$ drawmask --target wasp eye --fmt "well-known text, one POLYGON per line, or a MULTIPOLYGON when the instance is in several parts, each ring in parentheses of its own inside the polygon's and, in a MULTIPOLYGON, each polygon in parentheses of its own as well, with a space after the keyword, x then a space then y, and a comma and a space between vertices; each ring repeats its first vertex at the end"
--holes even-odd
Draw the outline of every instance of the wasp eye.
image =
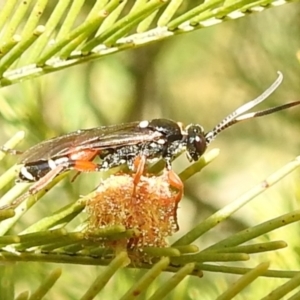
POLYGON ((199 125, 190 125, 187 129, 187 136, 188 134, 187 141, 187 149, 188 157, 190 161, 192 160, 196 161, 202 156, 205 151, 207 147, 207 145, 205 137, 203 128, 199 125))

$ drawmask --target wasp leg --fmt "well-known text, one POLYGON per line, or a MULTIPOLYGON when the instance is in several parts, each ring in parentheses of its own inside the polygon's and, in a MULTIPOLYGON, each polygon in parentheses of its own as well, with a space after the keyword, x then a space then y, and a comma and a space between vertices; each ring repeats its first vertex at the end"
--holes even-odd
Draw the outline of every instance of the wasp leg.
POLYGON ((178 205, 178 203, 181 199, 183 195, 184 187, 184 185, 179 176, 172 170, 168 170, 168 177, 169 183, 170 185, 178 190, 178 193, 176 198, 176 202, 178 205))
POLYGON ((60 165, 50 171, 44 176, 35 183, 29 188, 28 192, 32 195, 37 193, 48 185, 54 178, 60 174, 66 169, 65 166, 61 165, 60 165))
POLYGON ((0 146, 0 151, 1 151, 7 154, 14 155, 20 155, 24 153, 25 152, 14 149, 11 149, 4 146, 2 146, 1 148, 0 146))
MULTIPOLYGON (((75 153, 70 157, 70 161, 75 161, 75 165, 76 163, 76 161, 92 161, 98 154, 99 156, 99 151, 97 150, 93 150, 85 149, 87 150, 82 150, 75 153)), ((81 172, 81 170, 78 170, 78 171, 71 180, 71 182, 74 182, 80 174, 81 172)), ((73 163, 74 165, 74 162, 73 163)))
POLYGON ((178 189, 178 192, 176 196, 175 201, 174 218, 176 225, 176 230, 179 230, 179 228, 177 220, 177 214, 178 204, 180 201, 183 195, 184 189, 184 185, 182 181, 178 175, 172 170, 168 170, 167 172, 168 178, 169 183, 171 187, 176 188, 177 191, 178 189))
POLYGON ((101 169, 101 165, 99 165, 87 160, 69 160, 69 161, 59 164, 54 168, 48 172, 45 176, 42 177, 32 185, 26 193, 16 199, 10 204, 5 205, 0 208, 0 210, 7 209, 11 208, 12 209, 16 207, 30 196, 35 195, 44 188, 57 176, 67 169, 73 169, 79 172, 89 172, 98 171, 101 169))
POLYGON ((137 185, 139 183, 140 179, 144 172, 146 163, 146 157, 144 156, 139 156, 135 159, 134 164, 135 173, 134 180, 134 185, 137 185))
POLYGON ((87 160, 70 160, 69 162, 68 160, 67 167, 69 169, 73 169, 79 172, 96 172, 101 170, 102 168, 101 164, 97 164, 91 161, 87 160))
POLYGON ((134 184, 133 193, 133 197, 135 197, 136 193, 136 189, 138 184, 140 181, 140 179, 144 172, 146 163, 146 157, 142 155, 143 156, 138 156, 134 161, 134 165, 135 173, 133 182, 134 184))
POLYGON ((0 210, 9 209, 13 209, 15 208, 25 200, 29 197, 36 194, 47 186, 53 179, 64 171, 65 167, 66 166, 57 166, 57 167, 48 172, 46 175, 41 178, 30 187, 28 191, 13 201, 9 204, 0 207, 0 210))

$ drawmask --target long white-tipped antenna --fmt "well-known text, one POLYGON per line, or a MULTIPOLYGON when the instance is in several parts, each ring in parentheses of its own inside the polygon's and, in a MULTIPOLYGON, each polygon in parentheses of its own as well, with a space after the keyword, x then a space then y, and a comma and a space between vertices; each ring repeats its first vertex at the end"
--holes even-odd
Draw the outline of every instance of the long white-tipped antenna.
POLYGON ((291 102, 283 105, 256 112, 252 112, 242 115, 244 113, 248 111, 257 105, 262 102, 272 94, 277 88, 281 83, 283 79, 283 76, 281 72, 278 72, 278 77, 272 85, 259 96, 255 99, 243 105, 223 119, 219 124, 214 127, 212 131, 207 132, 205 136, 207 145, 212 141, 213 141, 218 134, 223 131, 227 128, 239 122, 257 117, 265 116, 266 115, 295 106, 300 104, 300 101, 291 102))

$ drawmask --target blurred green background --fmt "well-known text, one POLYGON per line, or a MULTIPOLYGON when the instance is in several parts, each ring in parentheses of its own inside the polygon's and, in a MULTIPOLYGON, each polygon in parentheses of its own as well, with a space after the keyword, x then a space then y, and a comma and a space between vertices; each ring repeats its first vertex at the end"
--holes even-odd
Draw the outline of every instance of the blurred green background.
MULTIPOLYGON (((26 131, 26 138, 18 149, 25 149, 48 138, 79 129, 131 121, 163 117, 186 123, 199 123, 208 131, 237 107, 261 94, 276 79, 278 69, 284 74, 284 81, 277 91, 258 108, 265 108, 300 99, 300 66, 297 57, 300 52, 300 3, 293 3, 269 10, 240 19, 179 36, 138 49, 115 54, 94 62, 84 64, 5 88, 0 90, 0 108, 1 144, 19 130, 26 131)), ((299 154, 300 107, 239 124, 222 133, 210 147, 221 148, 220 156, 202 172, 185 183, 185 194, 178 212, 180 229, 174 238, 178 238, 199 222, 252 187, 299 154)), ((221 225, 197 242, 201 249, 237 231, 299 208, 299 171, 288 177, 246 206, 227 222, 221 225)), ((74 183, 70 183, 71 175, 55 188, 23 218, 16 229, 21 229, 79 196, 87 193, 97 186, 99 179, 96 174, 83 174, 74 183)), ((99 267, 64 265, 62 277, 49 294, 50 299, 78 299, 100 271, 99 267)), ((204 278, 187 278, 168 299, 213 299, 238 277, 221 274, 205 274, 204 278)), ((272 261, 271 269, 296 269, 300 267, 298 255, 299 227, 297 223, 266 236, 261 242, 271 240, 284 240, 289 244, 289 248, 253 260, 246 265, 253 266, 262 261, 272 261)), ((14 268, 17 291, 35 287, 55 265, 34 263, 20 264, 14 268)), ((140 275, 140 270, 122 270, 107 286, 97 299, 118 299, 140 275)), ((242 295, 234 299, 257 299, 285 281, 279 279, 261 278, 242 295)), ((174 164, 175 171, 179 172, 189 165, 183 154, 174 164)), ((6 157, 1 166, 1 173, 15 161, 15 157, 6 157)))

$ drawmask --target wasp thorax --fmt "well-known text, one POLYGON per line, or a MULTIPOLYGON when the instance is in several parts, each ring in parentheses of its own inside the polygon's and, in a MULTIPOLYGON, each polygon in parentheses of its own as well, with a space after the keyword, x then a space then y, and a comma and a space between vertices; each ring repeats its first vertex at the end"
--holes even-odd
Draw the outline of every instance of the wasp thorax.
POLYGON ((207 145, 203 128, 200 125, 196 125, 192 124, 188 126, 187 125, 186 131, 187 129, 187 156, 190 161, 197 161, 204 153, 207 147, 207 145))

